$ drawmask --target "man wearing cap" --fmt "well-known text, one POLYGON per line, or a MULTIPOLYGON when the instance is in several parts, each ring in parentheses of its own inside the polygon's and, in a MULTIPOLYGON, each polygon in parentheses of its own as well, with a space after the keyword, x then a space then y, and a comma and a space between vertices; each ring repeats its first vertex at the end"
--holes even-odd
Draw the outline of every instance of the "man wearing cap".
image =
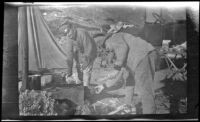
MULTIPOLYGON (((64 23, 66 24, 62 27, 64 32, 67 37, 73 40, 73 58, 74 58, 76 62, 76 66, 78 74, 78 78, 82 81, 84 86, 88 86, 90 85, 90 81, 92 69, 93 67, 93 63, 97 55, 97 48, 96 44, 94 40, 89 34, 86 30, 80 28, 76 28, 71 24, 73 23, 64 23)), ((70 72, 70 74, 66 76, 68 77, 72 74, 70 72)), ((72 69, 72 66, 71 67, 72 69)))

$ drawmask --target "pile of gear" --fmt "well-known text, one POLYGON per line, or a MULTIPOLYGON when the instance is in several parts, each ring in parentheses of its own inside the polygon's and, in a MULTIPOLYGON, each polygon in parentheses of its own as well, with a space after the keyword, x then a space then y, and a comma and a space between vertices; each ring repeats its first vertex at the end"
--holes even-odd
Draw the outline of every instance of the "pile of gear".
POLYGON ((97 114, 104 115, 111 115, 118 114, 116 115, 131 114, 136 114, 136 110, 135 107, 129 105, 123 104, 122 105, 122 101, 121 103, 118 98, 106 98, 108 99, 104 99, 93 104, 92 105, 97 114))
POLYGON ((136 108, 133 106, 128 105, 124 104, 117 98, 106 98, 104 99, 103 99, 92 104, 91 104, 88 102, 84 103, 86 104, 82 106, 78 106, 76 112, 77 110, 76 115, 117 115, 132 114, 136 114, 136 108))
POLYGON ((174 46, 171 48, 166 47, 168 48, 163 47, 161 51, 163 51, 164 57, 168 66, 168 68, 172 71, 171 74, 168 75, 168 78, 172 77, 173 81, 174 80, 186 81, 187 79, 187 71, 186 69, 187 63, 184 63, 184 64, 181 68, 177 67, 173 61, 174 60, 186 60, 187 56, 186 49, 187 51, 187 46, 185 41, 184 43, 183 43, 179 45, 174 46))

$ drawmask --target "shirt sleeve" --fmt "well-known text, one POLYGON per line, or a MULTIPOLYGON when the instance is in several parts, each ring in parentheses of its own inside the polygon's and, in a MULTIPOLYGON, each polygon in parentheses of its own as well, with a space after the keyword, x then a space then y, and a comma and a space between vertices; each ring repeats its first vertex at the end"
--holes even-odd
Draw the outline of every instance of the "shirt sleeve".
POLYGON ((124 70, 122 68, 115 77, 115 78, 108 80, 106 80, 108 81, 104 83, 105 86, 109 88, 115 86, 119 85, 120 83, 124 82, 123 79, 123 74, 124 70))
POLYGON ((129 48, 127 44, 123 41, 120 42, 122 43, 117 44, 117 45, 114 49, 115 54, 116 56, 116 60, 115 64, 121 67, 125 64, 127 59, 129 48))
POLYGON ((125 63, 126 65, 127 57, 128 59, 129 47, 127 43, 126 43, 123 37, 123 35, 119 34, 115 35, 112 35, 114 36, 110 38, 112 39, 107 40, 106 44, 106 48, 107 48, 112 51, 114 51, 116 58, 115 65, 120 66, 118 67, 122 67, 125 63))

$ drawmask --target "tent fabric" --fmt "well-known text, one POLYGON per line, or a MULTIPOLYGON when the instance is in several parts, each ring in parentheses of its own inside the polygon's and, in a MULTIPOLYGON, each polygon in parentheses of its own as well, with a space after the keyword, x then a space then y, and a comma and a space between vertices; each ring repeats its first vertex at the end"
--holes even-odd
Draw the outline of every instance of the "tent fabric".
MULTIPOLYGON (((38 7, 34 6, 29 6, 27 7, 26 8, 26 12, 27 18, 26 16, 27 25, 23 24, 21 20, 23 15, 22 15, 19 10, 18 18, 19 24, 18 29, 19 53, 19 71, 23 70, 22 69, 22 48, 23 44, 20 41, 23 36, 24 36, 25 32, 24 31, 23 33, 21 28, 26 27, 28 31, 28 47, 29 71, 37 71, 42 68, 52 69, 53 68, 68 68, 67 62, 72 61, 72 53, 67 53, 66 54, 66 50, 72 50, 72 48, 68 48, 62 47, 57 43, 53 35, 45 21, 38 7)), ((70 44, 65 46, 70 47, 70 44)), ((71 51, 67 51, 68 52, 73 52, 71 51)))

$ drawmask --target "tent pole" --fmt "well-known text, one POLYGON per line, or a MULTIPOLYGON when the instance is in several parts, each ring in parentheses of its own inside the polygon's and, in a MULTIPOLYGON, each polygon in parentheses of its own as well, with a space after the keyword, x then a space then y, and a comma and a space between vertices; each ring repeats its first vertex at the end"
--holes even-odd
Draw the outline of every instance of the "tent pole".
POLYGON ((20 7, 19 10, 20 13, 21 11, 21 21, 18 21, 24 24, 20 24, 24 26, 21 28, 23 33, 23 35, 21 39, 22 43, 22 89, 21 89, 22 91, 26 90, 28 85, 27 86, 28 82, 28 35, 27 31, 28 33, 27 26, 27 16, 26 12, 27 13, 26 11, 27 7, 20 7))

